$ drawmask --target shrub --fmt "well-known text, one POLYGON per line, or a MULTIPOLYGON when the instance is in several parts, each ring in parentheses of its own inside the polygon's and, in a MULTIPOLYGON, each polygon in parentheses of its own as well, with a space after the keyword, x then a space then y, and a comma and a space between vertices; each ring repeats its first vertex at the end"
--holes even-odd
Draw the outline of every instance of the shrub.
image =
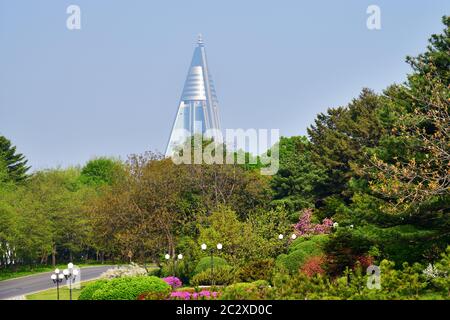
POLYGON ((216 299, 219 295, 219 293, 214 291, 212 292, 208 290, 203 290, 199 292, 179 291, 175 291, 170 294, 170 300, 212 300, 216 299))
POLYGON ((268 282, 263 280, 259 280, 251 283, 237 283, 229 286, 224 289, 221 296, 221 299, 226 300, 262 300, 267 299, 270 288, 268 282))
POLYGON ((93 293, 92 298, 94 300, 134 300, 138 298, 138 296, 145 293, 148 299, 165 299, 169 294, 172 288, 168 284, 161 279, 153 276, 148 277, 146 276, 140 276, 136 277, 125 277, 108 280, 106 283, 93 293))
POLYGON ((295 231, 298 235, 303 236, 314 234, 326 234, 330 233, 333 225, 333 221, 327 218, 323 219, 322 224, 316 224, 311 222, 313 212, 312 209, 304 209, 300 214, 299 220, 295 227, 295 231))
POLYGON ((292 273, 296 273, 310 257, 322 255, 323 251, 321 247, 312 240, 306 240, 296 244, 296 250, 290 252, 286 255, 281 255, 277 258, 277 262, 282 264, 286 269, 292 273))
POLYGON ((325 260, 323 256, 315 256, 307 259, 307 260, 303 265, 299 271, 303 273, 309 277, 311 277, 317 274, 319 274, 323 275, 325 272, 322 266, 324 264, 325 260))
POLYGON ((324 234, 322 235, 317 235, 302 237, 300 237, 295 240, 290 244, 289 248, 289 252, 292 252, 300 249, 304 249, 304 244, 302 243, 308 242, 316 244, 319 248, 323 249, 325 247, 329 240, 329 235, 324 234))
POLYGON ((159 276, 162 277, 176 276, 177 277, 181 280, 185 282, 189 279, 192 272, 192 270, 189 270, 189 265, 190 267, 191 262, 188 262, 189 258, 189 257, 184 256, 183 260, 178 260, 175 265, 174 267, 173 262, 174 261, 166 262, 165 262, 160 270, 159 276), (175 266, 175 271, 174 269, 175 266))
MULTIPOLYGON (((207 270, 210 270, 211 266, 211 257, 205 257, 201 259, 200 259, 194 271, 194 275, 203 272, 207 270)), ((213 257, 214 269, 224 266, 228 266, 228 264, 225 259, 218 257, 213 257)))
POLYGON ((258 280, 265 280, 269 281, 271 278, 273 269, 275 264, 273 259, 265 259, 261 260, 258 260, 247 264, 242 267, 237 271, 236 276, 237 279, 242 282, 250 282, 258 280))
POLYGON ((123 277, 127 277, 142 276, 147 275, 147 270, 134 263, 129 264, 131 265, 122 266, 115 268, 108 269, 107 271, 101 274, 100 278, 110 279, 123 277))
POLYGON ((92 300, 92 297, 95 292, 100 289, 106 284, 107 280, 105 279, 101 279, 99 280, 98 280, 85 286, 82 290, 78 299, 79 300, 92 300))
POLYGON ((182 283, 180 279, 176 277, 172 276, 164 278, 163 277, 163 281, 164 281, 168 284, 173 288, 177 288, 182 286, 182 283))
POLYGON ((374 262, 374 258, 369 255, 365 255, 357 257, 357 261, 361 266, 363 269, 367 269, 371 264, 372 266, 374 262))
POLYGON ((442 254, 441 259, 435 266, 438 271, 439 275, 433 278, 432 281, 433 285, 437 288, 450 300, 450 246, 448 246, 445 252, 442 254))
POLYGON ((157 267, 150 269, 147 274, 149 276, 153 276, 160 277, 161 275, 161 268, 157 267))
POLYGON ((280 299, 306 299, 310 300, 319 299, 367 300, 404 299, 429 299, 430 296, 439 299, 445 298, 446 291, 443 296, 437 292, 430 292, 431 288, 422 274, 423 267, 418 264, 411 266, 405 262, 400 270, 394 268, 395 264, 384 259, 380 264, 381 274, 381 285, 380 289, 372 289, 368 288, 367 284, 370 280, 364 269, 357 264, 354 270, 348 269, 342 274, 335 278, 330 278, 320 274, 310 277, 303 273, 299 273, 292 275, 279 273, 274 276, 274 290, 271 291, 271 298, 280 299))
POLYGON ((325 251, 327 255, 327 262, 326 268, 328 273, 332 275, 338 275, 343 273, 347 267, 353 268, 359 256, 364 256, 370 249, 372 245, 364 236, 357 231, 346 228, 338 228, 338 230, 331 235, 329 240, 325 246, 325 251))
MULTIPOLYGON (((235 273, 232 267, 228 266, 222 266, 214 269, 214 281, 215 285, 227 285, 233 283, 235 280, 235 273)), ((204 271, 197 274, 191 278, 190 284, 194 286, 207 285, 212 285, 211 270, 208 269, 204 271)))

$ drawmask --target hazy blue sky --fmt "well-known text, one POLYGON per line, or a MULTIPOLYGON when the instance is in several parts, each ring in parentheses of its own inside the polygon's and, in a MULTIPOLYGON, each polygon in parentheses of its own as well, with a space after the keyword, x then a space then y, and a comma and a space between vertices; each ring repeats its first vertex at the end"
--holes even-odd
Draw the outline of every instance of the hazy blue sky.
POLYGON ((450 0, 413 1, 409 0, 381 1, 377 0, 281 1, 208 1, 42 0, 38 1, 0 0, 0 133, 11 139, 28 158, 34 169, 81 164, 95 156, 105 155, 125 158, 127 154, 153 150, 164 151, 198 33, 204 36, 211 70, 218 93, 223 128, 279 128, 285 136, 304 134, 316 115, 329 107, 347 104, 364 86, 380 91, 392 82, 403 82, 410 69, 404 61, 406 54, 414 55, 424 50, 429 36, 442 30, 441 15, 450 14, 450 0), (371 3, 381 6, 382 30, 372 32, 366 28, 366 9, 371 3), (66 7, 74 3, 81 7, 82 30, 70 32, 66 27, 66 7))

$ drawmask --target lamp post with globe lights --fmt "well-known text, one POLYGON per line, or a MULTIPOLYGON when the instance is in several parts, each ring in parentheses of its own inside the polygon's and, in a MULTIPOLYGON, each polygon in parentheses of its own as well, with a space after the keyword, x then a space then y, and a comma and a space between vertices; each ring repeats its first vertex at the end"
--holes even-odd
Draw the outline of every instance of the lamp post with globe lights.
MULTIPOLYGON (((181 253, 176 256, 173 257, 173 261, 172 266, 173 274, 176 278, 176 265, 178 260, 182 260, 183 258, 183 253, 182 255, 181 253)), ((165 254, 165 256, 164 256, 167 262, 169 263, 169 261, 171 258, 170 254, 165 254)))
MULTIPOLYGON (((210 249, 211 261, 211 286, 213 286, 215 285, 214 276, 214 262, 213 258, 214 258, 213 254, 214 252, 214 248, 212 248, 210 249)), ((216 246, 217 250, 222 250, 223 246, 221 243, 218 243, 216 246)), ((204 242, 201 246, 201 248, 204 252, 205 251, 207 250, 207 246, 204 242)))
POLYGON ((61 282, 62 282, 64 278, 64 274, 60 272, 60 271, 57 267, 54 272, 50 277, 54 284, 55 282, 57 289, 57 299, 58 301, 60 297, 59 292, 59 286, 61 282))
POLYGON ((294 233, 288 238, 287 242, 286 240, 283 239, 285 239, 285 235, 281 234, 278 235, 278 238, 279 240, 284 242, 283 244, 287 246, 288 246, 289 242, 289 240, 291 241, 295 241, 293 240, 297 239, 297 235, 294 233))
POLYGON ((72 284, 75 280, 79 273, 77 269, 74 269, 74 267, 73 263, 69 263, 68 266, 68 268, 63 270, 63 275, 68 282, 69 280, 69 288, 70 296, 70 300, 72 300, 72 284))
MULTIPOLYGON (((298 237, 297 236, 295 233, 291 235, 290 238, 290 239, 294 240, 298 237)), ((283 240, 285 236, 283 234, 279 234, 278 237, 279 240, 283 240)))

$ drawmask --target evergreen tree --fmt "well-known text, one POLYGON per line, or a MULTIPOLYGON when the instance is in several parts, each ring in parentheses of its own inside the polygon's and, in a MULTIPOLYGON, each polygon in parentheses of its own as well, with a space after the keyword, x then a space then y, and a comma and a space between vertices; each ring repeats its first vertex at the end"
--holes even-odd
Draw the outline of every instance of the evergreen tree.
POLYGON ((11 144, 10 140, 3 136, 0 136, 0 156, 5 164, 7 168, 8 175, 8 179, 15 182, 21 182, 27 178, 27 171, 31 168, 27 166, 27 161, 24 155, 16 152, 16 147, 11 144))
POLYGON ((349 188, 348 183, 355 174, 352 164, 367 161, 363 151, 366 147, 376 146, 385 129, 380 122, 378 115, 383 105, 383 98, 368 89, 364 89, 358 98, 353 100, 347 107, 329 108, 326 114, 319 114, 314 125, 307 129, 311 140, 312 160, 325 171, 326 177, 325 182, 315 187, 316 197, 316 207, 323 207, 332 200, 347 204, 353 194, 349 188))
MULTIPOLYGON (((314 206, 314 196, 315 190, 323 181, 325 177, 323 170, 318 167, 311 157, 310 144, 306 137, 298 136, 292 137, 281 137, 279 144, 280 167, 276 175, 274 175, 270 183, 274 193, 274 199, 273 203, 276 205, 281 204, 291 211, 298 210, 309 207, 314 206)), ((294 217, 298 218, 298 214, 294 217)))

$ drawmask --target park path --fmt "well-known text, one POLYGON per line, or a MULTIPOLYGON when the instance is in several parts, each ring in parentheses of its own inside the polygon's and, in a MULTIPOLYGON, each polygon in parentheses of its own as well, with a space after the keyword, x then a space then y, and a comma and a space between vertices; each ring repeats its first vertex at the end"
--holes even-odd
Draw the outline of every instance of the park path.
MULTIPOLYGON (((19 278, 0 281, 0 300, 11 299, 11 298, 23 296, 31 293, 49 289, 55 287, 50 277, 53 272, 46 272, 19 278)), ((103 266, 81 267, 81 280, 84 281, 97 278, 105 271, 113 267, 110 265, 103 266)))

